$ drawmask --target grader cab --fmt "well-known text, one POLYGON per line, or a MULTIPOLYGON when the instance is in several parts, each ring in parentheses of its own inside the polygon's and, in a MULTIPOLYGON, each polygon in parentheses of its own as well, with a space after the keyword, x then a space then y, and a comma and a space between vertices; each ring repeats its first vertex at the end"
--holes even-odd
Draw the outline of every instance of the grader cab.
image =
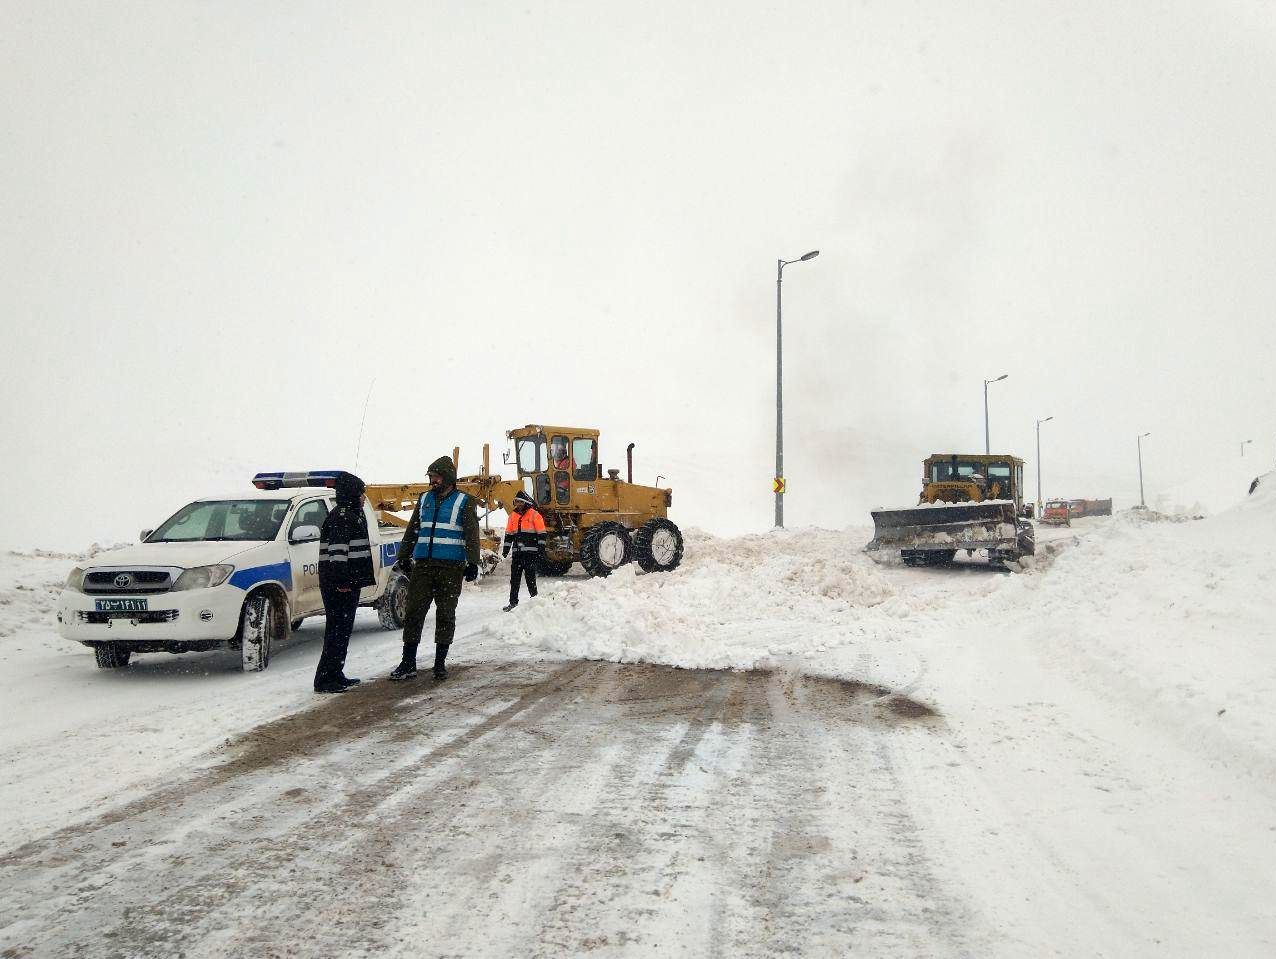
MULTIPOLYGON (((489 447, 484 445, 482 467, 479 473, 458 476, 457 488, 475 498, 485 523, 482 541, 485 573, 499 563, 500 532, 490 530, 488 518, 494 510, 511 511, 514 495, 526 490, 545 519, 548 540, 540 572, 560 576, 578 561, 590 576, 606 576, 624 564, 635 560, 645 572, 668 571, 678 567, 684 551, 681 530, 666 516, 672 501, 671 490, 632 483, 632 444, 627 448, 628 472, 623 480, 618 469, 603 470, 599 456, 599 431, 587 428, 529 425, 508 431, 514 454, 505 460, 517 473, 510 480, 490 472, 489 447)), ((406 522, 395 513, 410 511, 427 484, 369 485, 367 494, 384 522, 402 525, 406 522)), ((459 462, 459 449, 454 450, 454 462, 459 462)))

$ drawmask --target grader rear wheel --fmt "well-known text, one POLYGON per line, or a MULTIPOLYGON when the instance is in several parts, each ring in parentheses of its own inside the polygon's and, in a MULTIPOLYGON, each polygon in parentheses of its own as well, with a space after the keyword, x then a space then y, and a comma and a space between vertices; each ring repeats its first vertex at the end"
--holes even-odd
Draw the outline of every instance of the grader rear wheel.
POLYGON ((582 566, 590 576, 606 577, 613 571, 633 559, 633 545, 628 530, 619 523, 609 521, 598 524, 587 531, 582 542, 580 560, 582 566))
POLYGON ((634 536, 634 546, 635 558, 641 568, 646 572, 673 570, 681 563, 684 545, 682 534, 674 523, 664 518, 654 518, 643 524, 634 536))
POLYGON ((538 573, 541 575, 555 577, 565 575, 570 569, 572 565, 572 560, 563 561, 559 561, 542 558, 538 564, 538 573))

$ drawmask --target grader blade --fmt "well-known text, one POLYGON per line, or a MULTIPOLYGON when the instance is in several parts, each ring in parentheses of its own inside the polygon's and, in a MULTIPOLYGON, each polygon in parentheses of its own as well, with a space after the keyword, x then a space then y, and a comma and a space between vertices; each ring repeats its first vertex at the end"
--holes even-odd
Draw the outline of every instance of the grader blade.
POLYGON ((895 549, 912 550, 1013 549, 1016 543, 1017 531, 1015 504, 1009 500, 976 503, 948 504, 872 511, 875 528, 875 537, 866 547, 870 550, 895 549))

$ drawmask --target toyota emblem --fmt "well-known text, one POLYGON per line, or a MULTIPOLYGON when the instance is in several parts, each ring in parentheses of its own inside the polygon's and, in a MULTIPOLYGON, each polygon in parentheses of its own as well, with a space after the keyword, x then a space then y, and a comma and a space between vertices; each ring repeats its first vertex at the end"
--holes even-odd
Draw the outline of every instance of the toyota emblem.
POLYGON ((123 573, 115 577, 114 581, 114 586, 118 589, 124 589, 129 587, 133 582, 133 577, 127 573, 123 573))

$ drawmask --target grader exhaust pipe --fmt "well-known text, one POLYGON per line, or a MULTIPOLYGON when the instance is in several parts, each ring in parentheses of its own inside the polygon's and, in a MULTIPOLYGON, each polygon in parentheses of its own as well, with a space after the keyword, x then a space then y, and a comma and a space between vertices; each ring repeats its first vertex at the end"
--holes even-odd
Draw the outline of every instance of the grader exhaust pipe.
POLYGON ((632 484, 633 480, 633 451, 636 444, 631 442, 627 447, 627 466, 628 470, 627 475, 627 482, 632 484))

